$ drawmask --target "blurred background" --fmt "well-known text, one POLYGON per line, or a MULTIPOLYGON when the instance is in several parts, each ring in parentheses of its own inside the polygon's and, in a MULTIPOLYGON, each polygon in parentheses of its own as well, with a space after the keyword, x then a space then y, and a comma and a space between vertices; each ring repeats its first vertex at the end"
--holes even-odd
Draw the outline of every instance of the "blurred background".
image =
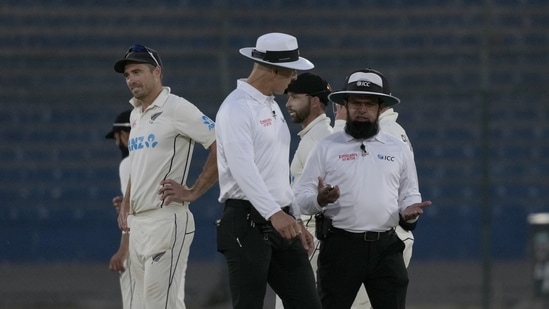
MULTIPOLYGON (((164 64, 164 84, 199 107, 212 119, 225 96, 236 86, 236 79, 247 76, 253 63, 239 54, 238 48, 254 46, 257 36, 269 32, 285 32, 297 36, 301 54, 317 65, 312 72, 327 78, 335 90, 342 87, 345 76, 356 69, 370 67, 381 71, 389 79, 393 94, 403 101, 395 109, 414 146, 422 196, 434 202, 419 221, 411 266, 408 308, 549 308, 544 301, 549 292, 548 221, 528 221, 530 215, 549 211, 549 3, 545 0, 352 1, 166 0, 149 1, 135 0, 53 0, 47 1, 3 0, 0 6, 0 118, 0 308, 121 308, 117 277, 107 269, 109 258, 117 250, 120 236, 111 199, 119 193, 118 166, 121 154, 112 141, 104 138, 117 114, 129 107, 130 94, 121 75, 114 73, 113 66, 133 43, 144 44, 158 51, 164 64)), ((187 281, 187 303, 189 308, 229 308, 223 257, 215 249, 214 220, 221 215, 217 185, 191 207, 198 227, 191 251, 187 281)), ((190 178, 192 182, 199 173, 208 152, 197 146, 190 178)), ((297 147, 299 126, 289 122, 293 137, 292 151, 297 147)), ((273 308, 269 295, 264 308, 273 308)), ((285 98, 278 99, 284 110, 285 98)))

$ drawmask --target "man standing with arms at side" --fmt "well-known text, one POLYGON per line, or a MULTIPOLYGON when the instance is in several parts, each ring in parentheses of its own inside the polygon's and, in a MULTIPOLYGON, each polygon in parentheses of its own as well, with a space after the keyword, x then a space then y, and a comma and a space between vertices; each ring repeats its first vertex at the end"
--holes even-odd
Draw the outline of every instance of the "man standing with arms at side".
MULTIPOLYGON (((117 147, 121 150, 122 156, 119 166, 119 178, 121 186, 121 194, 125 193, 130 175, 130 166, 128 146, 130 128, 130 116, 131 110, 127 110, 119 114, 113 123, 112 130, 104 137, 108 139, 114 139, 117 147)), ((123 309, 130 309, 133 295, 133 283, 128 259, 129 251, 129 234, 126 232, 122 232, 119 248, 115 254, 111 258, 109 265, 109 270, 118 272, 120 284, 123 309)), ((118 216, 120 212, 123 196, 116 196, 111 200, 118 216)))
POLYGON ((194 201, 217 181, 216 150, 214 123, 195 106, 183 98, 172 94, 169 87, 162 86, 162 63, 157 52, 145 46, 134 44, 128 51, 114 66, 115 71, 124 75, 127 85, 134 97, 129 102, 134 106, 130 118, 131 128, 129 145, 131 169, 130 176, 119 218, 119 226, 123 231, 130 232, 127 221, 128 213, 132 214, 130 241, 130 266, 136 285, 134 294, 141 300, 137 305, 145 309, 174 308, 184 308, 185 276, 190 246, 195 232, 194 219, 188 204, 194 201), (202 172, 192 187, 188 188, 186 184, 195 141, 211 151, 202 172))
MULTIPOLYGON (((295 184, 301 176, 307 158, 311 150, 319 140, 328 135, 332 134, 331 119, 325 115, 326 106, 329 103, 328 96, 331 92, 331 87, 328 82, 317 75, 306 72, 301 74, 289 84, 285 92, 288 96, 286 107, 292 121, 301 125, 302 129, 298 134, 301 139, 291 162, 290 168, 291 184, 295 184)), ((310 263, 314 273, 316 273, 319 241, 315 238, 313 248, 313 253, 309 256, 310 263)), ((310 233, 314 236, 315 230, 315 225, 314 216, 309 215, 307 216, 301 216, 302 222, 310 233)), ((277 295, 275 308, 280 309, 284 308, 280 299, 277 295)))
POLYGON ((332 101, 347 106, 347 121, 345 131, 337 132, 319 141, 309 157, 301 178, 294 188, 296 198, 304 214, 323 213, 324 219, 317 223, 321 244, 318 260, 318 289, 324 309, 350 308, 361 285, 365 287, 373 307, 377 309, 400 309, 405 307, 408 277, 402 254, 404 245, 394 231, 401 218, 409 223, 416 221, 418 217, 431 202, 422 202, 413 156, 406 143, 378 129, 378 118, 383 106, 391 106, 399 103, 399 99, 391 95, 388 82, 382 74, 374 70, 369 69, 355 72, 346 78, 344 90, 332 93, 329 97, 332 101))
POLYGON ((296 78, 296 70, 308 70, 314 67, 307 59, 300 57, 296 37, 281 33, 269 33, 258 37, 256 47, 240 48, 240 53, 255 62, 248 79, 238 81, 237 87, 223 102, 216 116, 217 130, 220 200, 225 206, 217 231, 217 248, 227 259, 230 289, 233 307, 238 309, 263 308, 267 282, 281 298, 286 309, 320 309, 321 305, 316 291, 313 273, 308 260, 308 251, 312 246, 312 236, 296 219, 299 215, 299 207, 294 202, 294 195, 289 182, 289 163, 290 132, 279 107, 274 98, 274 94, 283 94, 290 81, 296 78))

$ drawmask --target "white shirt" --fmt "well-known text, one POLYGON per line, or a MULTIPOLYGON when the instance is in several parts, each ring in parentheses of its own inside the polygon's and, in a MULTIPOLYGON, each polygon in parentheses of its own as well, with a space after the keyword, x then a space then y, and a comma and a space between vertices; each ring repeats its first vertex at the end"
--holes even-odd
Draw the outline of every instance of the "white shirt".
POLYGON ((185 99, 170 93, 170 88, 164 87, 162 91, 152 104, 144 112, 134 97, 130 102, 134 107, 130 116, 131 129, 128 148, 130 152, 131 172, 130 213, 133 214, 155 209, 164 206, 158 194, 161 180, 172 179, 185 185, 188 174, 195 141, 207 148, 215 141, 215 135, 214 122, 206 116, 195 106, 185 99))
POLYGON ((294 187, 296 198, 303 214, 315 214, 323 209, 317 204, 318 184, 318 175, 323 178, 325 184, 338 185, 340 190, 340 198, 334 203, 328 204, 324 209, 324 214, 332 219, 335 227, 352 232, 377 231, 385 231, 397 226, 399 221, 399 212, 412 204, 421 202, 421 196, 419 192, 417 174, 412 152, 402 141, 382 131, 374 137, 364 141, 368 154, 363 157, 361 147, 362 141, 354 139, 343 131, 339 131, 322 139, 312 151, 307 161, 301 178, 294 187))
POLYGON ((303 171, 304 166, 309 154, 318 141, 328 135, 332 134, 333 130, 330 124, 331 120, 324 114, 322 114, 317 117, 302 130, 298 134, 301 139, 291 162, 290 170, 291 174, 291 181, 293 185, 300 177, 303 171))
POLYGON ((290 185, 288 164, 289 160, 290 134, 287 124, 280 109, 273 96, 266 96, 243 80, 238 80, 236 89, 229 94, 220 107, 216 117, 216 125, 217 157, 219 176, 220 194, 219 201, 223 203, 228 199, 238 199, 249 200, 261 215, 265 218, 269 218, 282 207, 292 205, 293 213, 299 213, 299 208, 293 203, 294 195, 290 185))
POLYGON ((129 156, 123 158, 120 163, 119 166, 119 177, 121 188, 121 192, 123 196, 124 194, 125 196, 128 183, 130 176, 130 172, 131 166, 129 156))

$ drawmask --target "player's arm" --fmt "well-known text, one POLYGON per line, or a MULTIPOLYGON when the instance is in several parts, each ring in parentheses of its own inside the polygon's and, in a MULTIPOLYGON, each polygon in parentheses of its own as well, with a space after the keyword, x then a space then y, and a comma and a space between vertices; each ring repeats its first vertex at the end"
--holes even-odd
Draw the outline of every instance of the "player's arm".
POLYGON ((215 140, 209 147, 209 154, 207 159, 204 165, 202 173, 200 174, 195 183, 191 188, 191 190, 198 199, 201 195, 205 192, 214 184, 216 183, 218 179, 217 156, 217 148, 215 140))
POLYGON ((204 165, 202 173, 200 174, 195 183, 191 188, 184 186, 171 179, 167 179, 160 182, 161 186, 159 190, 160 195, 165 204, 169 204, 173 201, 184 202, 194 202, 214 184, 218 181, 217 152, 216 142, 214 141, 209 148, 209 155, 204 165))
POLYGON ((116 271, 121 272, 125 271, 124 263, 127 259, 129 254, 129 233, 122 233, 122 234, 118 251, 112 256, 109 265, 109 269, 112 271, 116 271))

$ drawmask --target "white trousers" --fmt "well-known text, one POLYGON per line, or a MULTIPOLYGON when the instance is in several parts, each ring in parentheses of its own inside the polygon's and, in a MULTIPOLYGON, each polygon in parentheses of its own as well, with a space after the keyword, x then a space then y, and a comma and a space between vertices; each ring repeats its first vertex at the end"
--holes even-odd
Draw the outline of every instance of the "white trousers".
POLYGON ((185 309, 184 299, 185 293, 185 277, 190 247, 194 237, 195 227, 194 218, 187 205, 182 206, 168 206, 154 210, 134 215, 131 226, 130 239, 130 268, 135 284, 134 297, 132 301, 132 309, 159 309, 163 308, 178 309, 185 309))
POLYGON ((130 268, 130 264, 129 257, 124 263, 125 272, 119 273, 119 277, 121 292, 123 309, 133 309, 132 305, 133 293, 134 286, 133 277, 130 268))

